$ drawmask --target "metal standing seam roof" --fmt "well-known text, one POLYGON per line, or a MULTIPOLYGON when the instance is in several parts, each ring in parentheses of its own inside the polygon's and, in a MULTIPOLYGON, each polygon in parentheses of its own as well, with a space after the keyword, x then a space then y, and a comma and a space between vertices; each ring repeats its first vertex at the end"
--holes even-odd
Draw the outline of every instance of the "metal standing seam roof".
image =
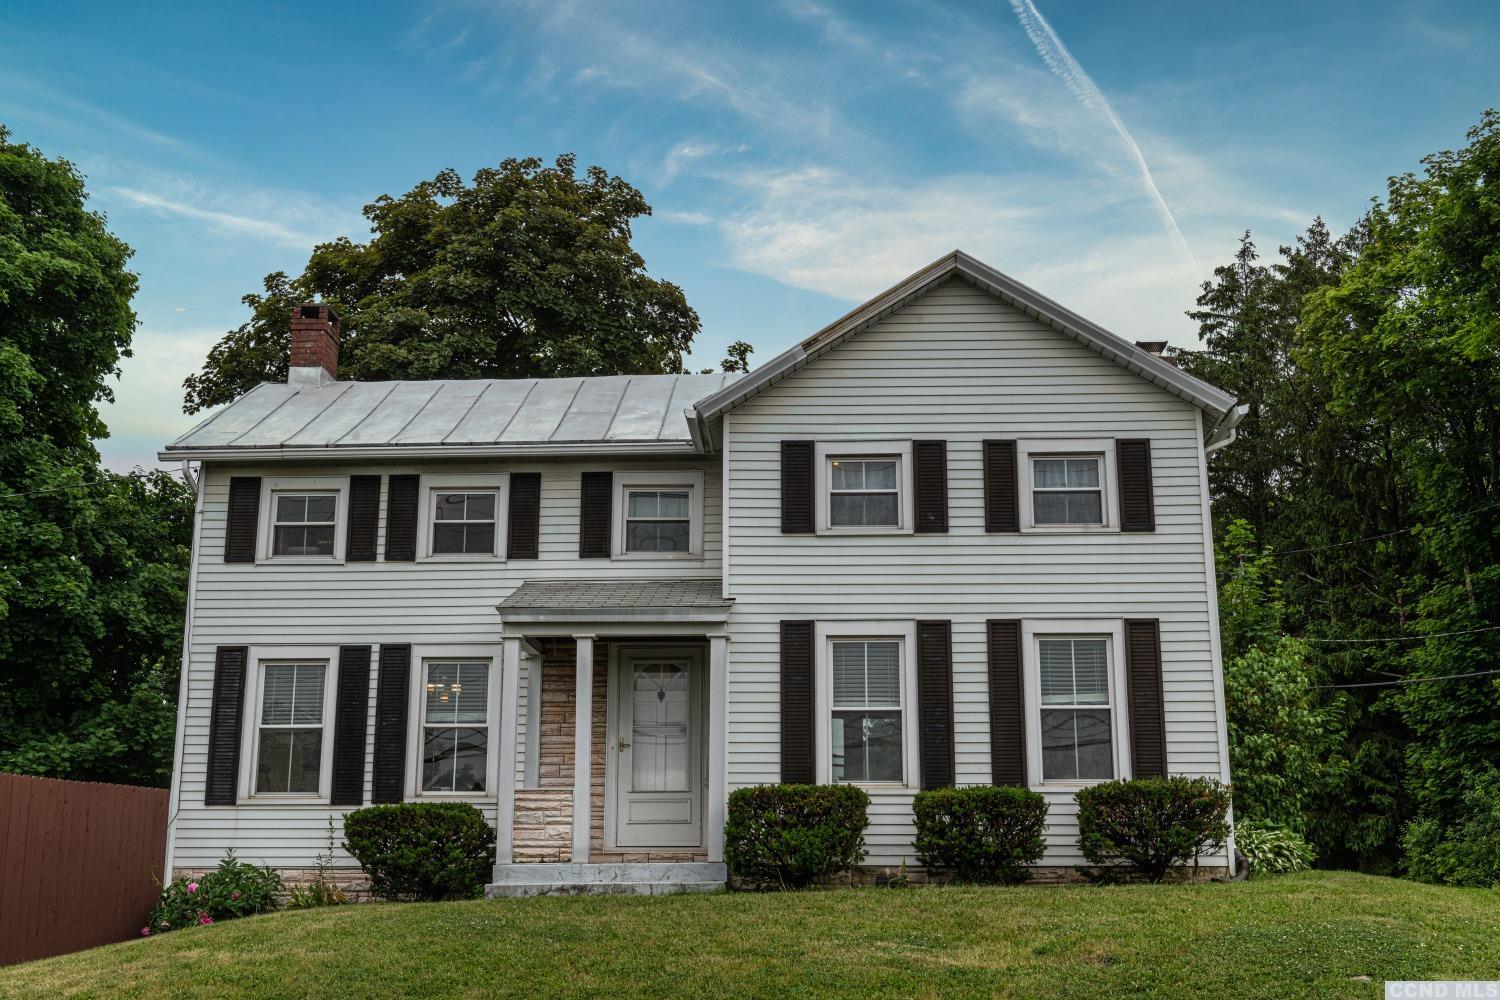
POLYGON ((720 578, 665 578, 660 579, 610 580, 533 580, 523 582, 497 606, 501 612, 538 610, 553 611, 582 611, 679 608, 723 608, 733 605, 733 599, 724 597, 720 578))
POLYGON ((439 453, 488 447, 498 451, 564 451, 603 445, 659 450, 692 449, 692 438, 684 412, 697 401, 721 389, 739 375, 633 375, 537 379, 368 382, 330 382, 320 385, 262 384, 174 441, 160 454, 163 459, 250 455, 259 452, 285 456, 339 452, 352 456, 387 451, 439 453))

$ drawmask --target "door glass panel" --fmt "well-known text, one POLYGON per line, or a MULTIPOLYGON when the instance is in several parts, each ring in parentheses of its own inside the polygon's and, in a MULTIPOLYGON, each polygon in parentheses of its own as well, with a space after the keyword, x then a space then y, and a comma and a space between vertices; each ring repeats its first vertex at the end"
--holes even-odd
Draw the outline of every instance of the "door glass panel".
POLYGON ((631 792, 687 791, 689 787, 689 723, 690 695, 689 672, 685 665, 677 663, 637 662, 632 667, 631 792))

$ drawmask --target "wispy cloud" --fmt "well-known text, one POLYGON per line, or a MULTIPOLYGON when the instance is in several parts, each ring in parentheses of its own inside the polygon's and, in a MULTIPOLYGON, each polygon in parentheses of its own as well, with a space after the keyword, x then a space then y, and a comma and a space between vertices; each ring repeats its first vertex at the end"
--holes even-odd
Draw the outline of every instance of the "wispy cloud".
POLYGON ((1116 133, 1137 168, 1142 182, 1185 264, 1197 270, 1197 262, 1160 190, 1138 145, 1103 94, 1068 50, 1054 30, 1030 0, 1010 0, 1022 26, 1047 65, 1068 87, 1085 107, 1104 118, 1116 133))
POLYGON ((204 208, 171 199, 151 192, 117 186, 104 189, 109 193, 129 203, 163 213, 206 223, 222 232, 259 238, 293 246, 307 246, 319 240, 310 234, 294 230, 275 220, 257 218, 204 208))

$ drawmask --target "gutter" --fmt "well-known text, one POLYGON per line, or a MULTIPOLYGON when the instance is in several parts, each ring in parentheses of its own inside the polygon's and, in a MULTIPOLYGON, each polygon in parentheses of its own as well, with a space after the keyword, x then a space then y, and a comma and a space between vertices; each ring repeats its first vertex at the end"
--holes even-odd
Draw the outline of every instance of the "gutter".
POLYGON ((1236 404, 1230 408, 1210 430, 1205 438, 1205 455, 1210 455, 1234 442, 1237 438, 1238 426, 1248 413, 1249 404, 1236 404))
POLYGON ((484 458, 499 457, 562 457, 603 455, 690 456, 700 452, 692 441, 616 441, 539 445, 459 445, 269 446, 171 448, 158 452, 160 461, 270 461, 370 459, 484 458))

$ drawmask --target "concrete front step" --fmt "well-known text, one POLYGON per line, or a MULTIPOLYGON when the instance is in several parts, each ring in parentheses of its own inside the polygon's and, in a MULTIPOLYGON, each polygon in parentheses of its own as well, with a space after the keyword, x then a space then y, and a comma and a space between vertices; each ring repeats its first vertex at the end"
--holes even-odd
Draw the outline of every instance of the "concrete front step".
POLYGON ((724 889, 727 881, 727 868, 723 863, 676 862, 626 864, 526 863, 494 866, 494 883, 487 887, 486 896, 492 898, 546 895, 582 895, 615 894, 661 895, 718 891, 724 889))

